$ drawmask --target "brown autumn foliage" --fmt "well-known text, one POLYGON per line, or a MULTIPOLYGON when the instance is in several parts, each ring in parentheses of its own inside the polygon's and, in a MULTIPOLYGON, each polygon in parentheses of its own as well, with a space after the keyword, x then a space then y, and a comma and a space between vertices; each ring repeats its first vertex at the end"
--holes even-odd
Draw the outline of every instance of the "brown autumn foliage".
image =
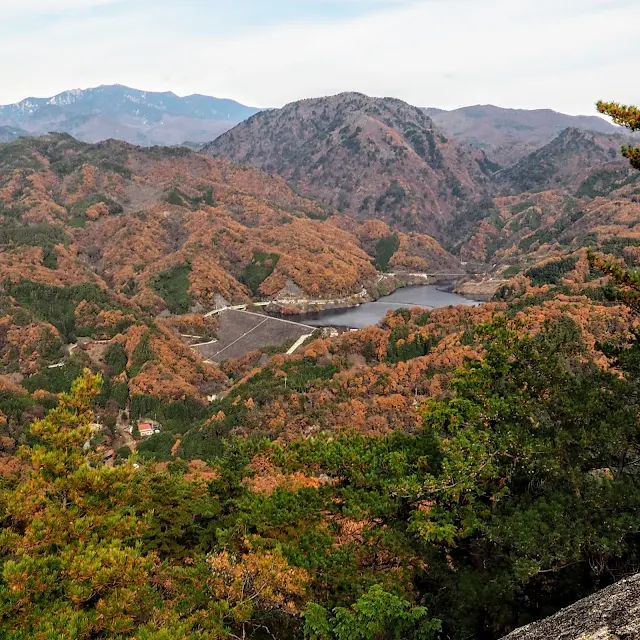
MULTIPOLYGON (((7 373, 16 373, 27 375, 37 372, 40 368, 44 360, 51 361, 62 356, 62 345, 56 328, 45 322, 38 321, 9 300, 4 311, 0 306, 0 370, 7 373)), ((6 388, 13 387, 5 377, 5 382, 0 384, 0 388, 6 388)))
POLYGON ((390 259, 390 269, 399 272, 420 272, 435 273, 445 271, 452 272, 460 272, 462 268, 458 260, 448 252, 444 250, 434 238, 428 235, 411 231, 406 233, 395 231, 387 224, 381 220, 375 219, 366 220, 362 224, 351 218, 343 216, 335 218, 334 223, 354 234, 358 239, 363 249, 370 255, 376 255, 376 246, 379 241, 396 234, 399 241, 399 248, 390 259))
MULTIPOLYGON (((599 247, 620 257, 627 255, 633 260, 634 250, 640 243, 640 176, 622 158, 612 162, 609 151, 615 156, 618 152, 619 141, 611 140, 603 147, 593 142, 584 149, 579 147, 571 152, 571 157, 584 163, 584 169, 572 169, 564 160, 564 156, 551 149, 538 150, 541 175, 547 175, 542 168, 559 163, 567 170, 564 180, 555 181, 556 172, 548 172, 549 182, 532 191, 520 191, 512 185, 510 193, 516 195, 501 195, 485 202, 479 213, 482 218, 469 227, 459 240, 461 259, 524 268, 548 258, 561 256, 589 247, 599 247)), ((463 223, 466 214, 461 214, 458 222, 463 223)))
POLYGON ((551 188, 567 187, 572 189, 581 184, 593 169, 612 168, 619 166, 622 160, 621 147, 626 142, 626 136, 619 134, 605 134, 568 127, 545 146, 526 156, 516 163, 497 174, 496 179, 507 193, 520 193, 526 191, 539 191, 551 188))
MULTIPOLYGON (((244 413, 241 425, 233 428, 233 433, 241 435, 264 435, 284 441, 325 432, 355 431, 373 437, 399 430, 412 433, 421 429, 420 406, 426 398, 442 398, 453 372, 469 359, 482 358, 484 345, 475 335, 475 328, 492 320, 496 314, 509 313, 521 332, 534 336, 548 325, 563 319, 572 323, 580 335, 589 358, 604 369, 613 369, 613 361, 600 350, 603 343, 623 349, 634 343, 640 323, 625 305, 595 302, 584 295, 549 294, 549 286, 528 289, 522 298, 522 308, 518 311, 518 299, 513 303, 491 303, 478 307, 455 307, 426 312, 421 308, 388 313, 381 326, 345 333, 336 338, 317 340, 306 347, 302 353, 291 356, 276 355, 261 369, 252 369, 229 390, 228 397, 234 407, 242 402, 251 409, 244 413), (254 375, 266 370, 281 382, 280 390, 257 403, 254 398, 244 401, 239 393, 245 383, 250 383, 254 375), (285 394, 284 378, 293 379, 292 365, 317 368, 319 378, 312 377, 302 388, 288 386, 285 394), (332 366, 333 371, 328 378, 320 376, 321 369, 332 366)), ((302 479, 289 478, 263 460, 257 459, 253 461, 255 475, 248 483, 253 490, 266 492, 295 481, 314 482, 313 477, 302 479)), ((211 418, 211 426, 223 424, 227 417, 222 410, 211 418)))
POLYGON ((257 367, 263 357, 263 353, 259 350, 254 350, 248 352, 241 357, 236 359, 231 359, 221 363, 220 368, 225 374, 231 378, 238 380, 243 379, 246 375, 257 367))
POLYGON ((97 304, 82 300, 75 309, 75 317, 77 325, 86 328, 92 329, 94 337, 99 340, 108 339, 112 337, 115 329, 121 330, 136 323, 136 319, 134 315, 122 311, 118 309, 109 310, 100 308, 97 304))
MULTIPOLYGON (((128 297, 147 311, 160 312, 165 306, 152 285, 155 277, 176 265, 190 264, 190 294, 195 302, 211 308, 219 297, 233 303, 248 301, 252 294, 241 281, 244 269, 261 253, 278 256, 275 267, 259 288, 262 296, 275 297, 290 282, 308 297, 338 297, 356 293, 376 275, 364 246, 370 247, 370 231, 340 229, 339 215, 334 216, 338 224, 317 204, 298 196, 279 178, 186 151, 145 150, 115 142, 93 146, 83 145, 63 136, 49 136, 30 143, 15 142, 24 156, 7 167, 7 181, 0 181, 0 205, 19 209, 21 224, 47 223, 64 231, 69 241, 54 246, 58 268, 43 267, 44 255, 39 246, 0 250, 0 268, 12 281, 23 278, 58 286, 91 281, 128 297), (104 168, 101 163, 91 164, 92 155, 99 150, 123 162, 121 169, 104 168), (69 162, 78 160, 79 167, 63 177, 54 161, 61 153, 69 162)), ((442 262, 452 264, 457 262, 432 239, 415 233, 403 238, 394 267, 416 269, 442 262)))
MULTIPOLYGON (((200 460, 191 460, 188 464, 188 471, 184 476, 185 479, 191 482, 199 483, 205 485, 212 481, 220 479, 220 474, 217 469, 200 460)), ((174 448, 176 452, 179 451, 180 442, 178 439, 174 448)))
MULTIPOLYGON (((12 142, 0 161, 0 215, 12 230, 6 242, 0 242, 0 270, 2 281, 17 284, 25 280, 60 288, 90 283, 106 293, 113 302, 108 308, 84 299, 74 305, 75 324, 94 340, 112 340, 125 344, 129 357, 151 316, 166 315, 168 303, 156 281, 177 267, 187 269, 186 295, 194 314, 155 321, 151 348, 154 355, 129 381, 130 394, 149 393, 172 399, 199 397, 228 385, 227 376, 205 364, 180 341, 176 334, 215 336, 214 322, 196 319, 203 311, 227 303, 248 303, 255 292, 249 289, 246 272, 264 259, 267 269, 252 282, 258 296, 271 299, 286 291, 288 298, 331 298, 352 296, 377 279, 372 260, 377 234, 392 234, 383 222, 379 230, 342 220, 342 216, 296 194, 281 178, 181 149, 143 149, 113 141, 88 146, 60 134, 12 142)), ((4 370, 16 370, 25 375, 36 373, 46 364, 54 363, 62 354, 51 348, 43 360, 43 351, 61 340, 56 328, 34 317, 27 323, 15 319, 20 306, 0 316, 0 362, 4 370)), ((418 269, 458 263, 430 237, 402 233, 393 269, 418 269)), ((248 363, 238 363, 240 377, 249 370, 248 363)))
POLYGON ((310 578, 306 570, 289 565, 282 552, 276 549, 272 551, 266 550, 250 550, 238 558, 225 551, 210 557, 209 562, 213 577, 212 584, 215 595, 240 611, 246 610, 248 606, 255 610, 264 612, 280 610, 295 614, 300 611, 310 578))
POLYGON ((100 280, 79 261, 73 244, 68 247, 56 244, 55 249, 57 256, 58 267, 54 270, 44 266, 44 257, 43 250, 39 247, 28 247, 22 246, 14 249, 0 250, 0 271, 4 279, 15 282, 25 279, 55 286, 69 286, 84 282, 92 282, 100 284, 100 280))
POLYGON ((147 342, 151 357, 143 363, 136 375, 129 379, 130 395, 150 395, 166 400, 176 400, 190 398, 202 400, 206 394, 220 389, 227 385, 228 379, 219 369, 205 363, 171 330, 161 325, 154 329, 139 325, 131 328, 123 335, 116 337, 116 341, 121 342, 129 358, 129 369, 133 368, 136 364, 134 356, 136 349, 143 340, 147 342))
POLYGON ((318 488, 327 481, 313 476, 306 475, 301 472, 296 472, 292 474, 285 474, 263 455, 256 455, 248 466, 248 470, 254 474, 250 477, 245 478, 244 483, 252 492, 259 493, 266 495, 271 495, 276 489, 281 488, 288 491, 295 492, 304 488, 318 488))
MULTIPOLYGON (((360 292, 363 286, 375 290, 376 273, 372 263, 378 242, 393 235, 393 229, 383 220, 356 221, 297 195, 281 178, 179 149, 142 149, 116 142, 86 146, 62 135, 15 142, 1 162, 0 210, 11 210, 11 226, 39 225, 44 239, 20 237, 0 247, 0 272, 13 283, 26 279, 56 287, 92 283, 113 297, 114 303, 108 310, 88 301, 78 303, 74 319, 96 339, 108 339, 118 332, 130 359, 140 334, 153 325, 152 354, 129 381, 130 393, 152 393, 164 398, 201 397, 229 386, 228 373, 236 380, 246 377, 261 361, 255 354, 231 364, 228 372, 214 371, 187 348, 177 334, 213 337, 215 328, 199 320, 203 311, 229 302, 248 302, 253 295, 249 282, 261 298, 321 298, 346 297, 360 292), (193 314, 153 321, 148 317, 167 313, 167 304, 156 280, 176 268, 186 269, 186 295, 193 314), (258 280, 246 276, 257 263, 258 280)), ((583 247, 593 242, 609 244, 622 260, 639 260, 640 235, 636 179, 615 162, 583 168, 580 162, 570 167, 574 180, 545 191, 494 198, 492 208, 472 226, 459 251, 463 260, 496 261, 499 270, 515 264, 522 272, 570 253, 576 256, 576 266, 562 277, 570 291, 599 284, 587 282, 583 247)), ((35 317, 17 322, 15 311, 2 312, 0 350, 3 370, 31 374, 59 358, 57 330, 35 317)), ((389 270, 422 271, 459 269, 459 262, 426 234, 398 231, 399 249, 390 259, 389 270)), ((396 147, 406 149, 397 160, 403 172, 397 181, 410 202, 398 206, 410 219, 417 202, 410 177, 419 156, 408 140, 375 117, 374 105, 358 97, 346 97, 351 106, 327 105, 327 114, 335 108, 356 124, 365 110, 376 132, 381 126, 396 147)), ((322 342, 311 346, 308 354, 332 362, 344 356, 350 363, 349 370, 358 371, 357 357, 377 360, 380 367, 401 367, 385 362, 389 329, 371 328, 354 337, 344 336, 337 341, 341 350, 322 342), (351 349, 351 341, 366 345, 366 352, 351 349)), ((394 406, 335 406, 335 415, 343 422, 366 424, 372 433, 393 429, 403 411, 398 397, 394 406)), ((439 344, 426 357, 445 366, 457 360, 456 351, 439 353, 439 344)), ((378 106, 397 120, 409 115, 404 105, 393 103, 378 106)), ((448 195, 436 218, 450 225, 454 200, 448 195)), ((526 276, 513 282, 522 294, 536 290, 526 276)), ((433 134, 446 166, 451 159, 446 143, 433 134)), ((396 208, 387 197, 379 217, 387 219, 396 208)), ((440 371, 429 378, 430 387, 441 388, 440 371)), ((278 425, 283 420, 279 406, 269 420, 278 425)), ((361 212, 364 217, 375 214, 373 201, 361 212)), ((350 150, 340 142, 339 158, 350 150)), ((544 152, 562 156, 557 146, 544 152)), ((365 127, 354 139, 365 140, 365 127)), ((411 429, 413 417, 404 419, 411 429)))

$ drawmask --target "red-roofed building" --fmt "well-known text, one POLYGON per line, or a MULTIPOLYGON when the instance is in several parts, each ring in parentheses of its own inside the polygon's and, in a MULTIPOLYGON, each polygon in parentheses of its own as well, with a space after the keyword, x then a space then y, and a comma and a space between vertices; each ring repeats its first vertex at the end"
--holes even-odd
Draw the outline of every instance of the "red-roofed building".
MULTIPOLYGON (((155 420, 147 418, 143 418, 138 421, 138 431, 140 437, 145 438, 152 436, 156 433, 160 433, 162 429, 162 425, 155 420)), ((133 433, 133 427, 131 427, 129 432, 133 433)))
POLYGON ((140 437, 151 437, 154 433, 154 429, 151 423, 140 423, 138 426, 140 437))

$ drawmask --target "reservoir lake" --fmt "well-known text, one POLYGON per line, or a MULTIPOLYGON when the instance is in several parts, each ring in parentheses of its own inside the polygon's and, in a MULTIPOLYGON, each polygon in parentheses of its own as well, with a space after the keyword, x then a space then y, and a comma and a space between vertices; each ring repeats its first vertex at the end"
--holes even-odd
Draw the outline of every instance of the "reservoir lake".
POLYGON ((345 327, 355 329, 360 329, 379 323, 388 311, 404 308, 419 307, 429 310, 457 305, 478 306, 481 302, 470 300, 459 295, 442 290, 440 285, 417 285, 403 288, 374 302, 364 303, 356 307, 345 309, 328 310, 289 317, 290 319, 304 323, 308 325, 320 327, 345 327))

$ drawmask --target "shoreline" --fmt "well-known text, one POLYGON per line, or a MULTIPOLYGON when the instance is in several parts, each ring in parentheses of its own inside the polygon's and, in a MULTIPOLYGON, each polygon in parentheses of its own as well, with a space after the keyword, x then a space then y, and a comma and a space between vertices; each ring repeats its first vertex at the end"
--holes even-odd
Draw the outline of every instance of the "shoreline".
MULTIPOLYGON (((281 318, 289 318, 301 323, 309 322, 314 326, 324 326, 326 325, 315 325, 313 321, 322 319, 323 316, 338 315, 352 311, 357 312, 357 308, 363 305, 368 306, 374 304, 389 296, 383 295, 360 303, 348 305, 322 306, 299 308, 287 308, 288 313, 283 313, 279 308, 270 306, 265 308, 266 312, 281 318)), ((414 284, 406 285, 395 290, 406 289, 429 287, 438 292, 455 296, 464 300, 456 303, 462 305, 468 303, 473 306, 483 304, 482 300, 462 296, 455 292, 455 282, 443 281, 438 284, 414 284)), ((431 310, 449 305, 433 305, 426 301, 392 301, 386 302, 382 300, 381 305, 411 308, 416 307, 431 310)), ((336 326, 354 326, 345 324, 336 326)), ((326 326, 333 326, 333 324, 327 324, 326 326)), ((451 303, 454 307, 456 302, 451 303)))
POLYGON ((275 300, 262 308, 267 312, 277 314, 284 317, 291 316, 301 316, 328 311, 337 311, 355 308, 363 304, 375 302, 400 290, 416 286, 435 286, 444 293, 455 293, 456 282, 449 279, 438 279, 428 274, 398 274, 380 274, 387 280, 380 279, 372 285, 364 286, 362 292, 347 297, 330 300, 275 300), (386 285, 391 284, 391 287, 381 286, 382 282, 386 285), (444 288, 437 286, 441 284, 444 288))

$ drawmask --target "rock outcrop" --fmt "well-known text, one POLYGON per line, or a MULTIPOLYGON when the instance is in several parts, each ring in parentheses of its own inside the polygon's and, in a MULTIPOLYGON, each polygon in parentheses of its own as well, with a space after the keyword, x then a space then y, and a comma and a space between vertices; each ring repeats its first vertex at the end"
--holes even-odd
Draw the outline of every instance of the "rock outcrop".
POLYGON ((504 640, 634 640, 640 639, 640 573, 621 581, 561 611, 555 615, 543 621, 526 626, 508 635, 504 640))

